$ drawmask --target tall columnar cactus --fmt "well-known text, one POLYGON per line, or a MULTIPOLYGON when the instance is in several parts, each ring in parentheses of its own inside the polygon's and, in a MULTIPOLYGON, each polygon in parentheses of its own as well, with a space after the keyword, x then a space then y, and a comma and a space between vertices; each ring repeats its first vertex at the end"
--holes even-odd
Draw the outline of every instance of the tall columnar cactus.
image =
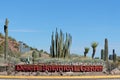
POLYGON ((32 61, 34 65, 36 54, 36 52, 34 50, 32 53, 32 61))
POLYGON ((104 52, 105 57, 105 61, 108 61, 108 41, 109 40, 105 39, 104 52))
POLYGON ((50 49, 51 56, 55 57, 54 44, 54 33, 52 32, 51 40, 51 44, 50 49))
POLYGON ((66 32, 66 38, 64 46, 65 46, 64 49, 64 59, 68 54, 67 46, 68 40, 68 34, 66 32))
POLYGON ((70 48, 72 41, 72 37, 69 33, 68 35, 68 43, 66 44, 68 44, 67 48, 68 52, 67 57, 71 57, 69 56, 70 54, 70 48))
POLYGON ((105 60, 104 59, 104 51, 105 50, 101 49, 101 59, 105 60))
POLYGON ((64 58, 69 57, 70 53, 70 48, 72 40, 72 38, 70 34, 66 33, 66 39, 64 42, 64 33, 63 35, 62 30, 60 30, 60 34, 59 35, 56 28, 55 38, 55 42, 54 39, 53 35, 55 34, 52 34, 52 40, 51 38, 52 42, 51 40, 50 53, 52 57, 54 57, 61 58, 59 57, 63 58, 64 56, 64 58), (53 56, 53 54, 54 54, 54 55, 53 56))
POLYGON ((55 43, 56 53, 56 57, 58 57, 58 36, 57 27, 56 29, 55 39, 55 43))
POLYGON ((113 51, 113 62, 116 62, 116 54, 114 48, 113 51))
POLYGON ((64 36, 63 35, 62 30, 60 30, 60 34, 59 41, 59 52, 60 56, 58 57, 62 57, 63 55, 63 47, 64 43, 63 45, 64 40, 64 36))
POLYGON ((72 41, 72 36, 70 34, 66 33, 66 39, 64 44, 63 53, 64 51, 64 56, 62 57, 66 58, 69 58, 70 52, 70 48, 72 41))
POLYGON ((9 23, 8 19, 6 19, 4 27, 5 38, 5 42, 4 55, 4 59, 7 60, 8 50, 8 23, 9 23))

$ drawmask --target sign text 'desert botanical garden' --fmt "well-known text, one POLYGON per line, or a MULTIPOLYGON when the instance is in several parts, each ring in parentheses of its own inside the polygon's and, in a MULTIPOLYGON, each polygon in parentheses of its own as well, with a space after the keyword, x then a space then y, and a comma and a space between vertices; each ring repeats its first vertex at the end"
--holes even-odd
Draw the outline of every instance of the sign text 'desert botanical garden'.
POLYGON ((44 71, 52 72, 56 72, 54 71, 60 72, 58 71, 69 72, 69 71, 76 72, 101 72, 103 70, 103 66, 99 65, 94 66, 96 65, 85 65, 87 66, 79 65, 16 65, 15 68, 16 71, 21 71, 25 72, 34 71, 34 72, 37 71, 46 72, 44 71))

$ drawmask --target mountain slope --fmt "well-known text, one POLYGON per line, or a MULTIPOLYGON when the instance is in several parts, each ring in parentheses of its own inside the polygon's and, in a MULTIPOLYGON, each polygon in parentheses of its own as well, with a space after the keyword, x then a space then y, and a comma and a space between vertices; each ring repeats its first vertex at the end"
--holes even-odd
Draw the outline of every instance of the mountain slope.
MULTIPOLYGON (((10 37, 8 37, 8 46, 10 51, 15 52, 19 52, 19 44, 14 38, 10 37)), ((0 46, 4 47, 2 48, 4 49, 5 36, 1 33, 0 34, 0 46)))

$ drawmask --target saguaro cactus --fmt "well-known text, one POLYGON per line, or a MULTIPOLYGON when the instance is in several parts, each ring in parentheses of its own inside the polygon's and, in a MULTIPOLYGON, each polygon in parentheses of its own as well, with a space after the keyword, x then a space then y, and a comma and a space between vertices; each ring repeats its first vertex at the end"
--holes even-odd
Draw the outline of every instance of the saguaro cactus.
POLYGON ((101 59, 105 60, 104 59, 104 51, 105 50, 101 49, 101 59))
POLYGON ((104 52, 105 57, 105 61, 109 60, 108 59, 108 41, 109 40, 105 39, 104 52))
POLYGON ((116 62, 116 54, 114 48, 113 51, 113 62, 116 62))
POLYGON ((8 50, 8 24, 9 22, 7 18, 6 17, 4 28, 5 38, 5 42, 4 55, 4 59, 7 60, 8 50))

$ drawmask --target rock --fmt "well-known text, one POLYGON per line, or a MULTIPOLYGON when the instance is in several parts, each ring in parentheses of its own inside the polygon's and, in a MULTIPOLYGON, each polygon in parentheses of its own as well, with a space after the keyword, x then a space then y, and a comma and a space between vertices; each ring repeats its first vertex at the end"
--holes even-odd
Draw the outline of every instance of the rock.
POLYGON ((113 75, 118 74, 120 74, 120 70, 117 68, 113 69, 110 73, 113 75))
POLYGON ((49 73, 46 69, 45 73, 48 74, 49 73))
POLYGON ((108 68, 104 68, 102 72, 106 74, 108 74, 107 69, 108 68))
POLYGON ((35 75, 36 76, 40 75, 40 72, 38 70, 35 75))
POLYGON ((63 76, 63 72, 61 71, 58 73, 62 76, 63 76))
POLYGON ((50 75, 55 76, 61 75, 58 73, 60 72, 55 72, 57 71, 54 72, 50 75))
POLYGON ((74 72, 67 72, 63 75, 68 76, 73 76, 74 74, 74 72))
POLYGON ((118 66, 119 71, 120 70, 120 66, 118 66))

